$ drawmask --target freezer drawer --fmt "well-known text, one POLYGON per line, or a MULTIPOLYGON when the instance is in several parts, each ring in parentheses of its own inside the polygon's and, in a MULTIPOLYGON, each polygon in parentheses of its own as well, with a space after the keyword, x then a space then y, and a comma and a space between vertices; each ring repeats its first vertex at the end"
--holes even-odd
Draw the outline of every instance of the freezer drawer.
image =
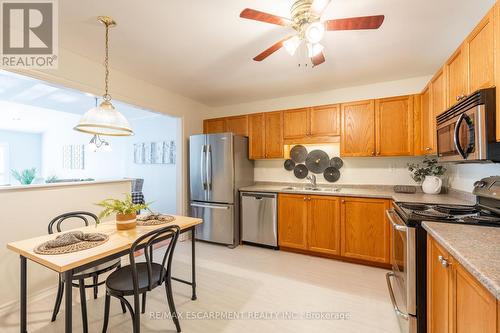
POLYGON ((191 202, 190 205, 191 216, 203 219, 203 223, 196 227, 196 239, 198 239, 228 245, 235 245, 234 210, 234 206, 231 204, 216 204, 204 202, 191 202))
POLYGON ((274 247, 278 247, 277 230, 277 194, 267 193, 243 192, 241 194, 242 237, 242 241, 247 242, 274 247))

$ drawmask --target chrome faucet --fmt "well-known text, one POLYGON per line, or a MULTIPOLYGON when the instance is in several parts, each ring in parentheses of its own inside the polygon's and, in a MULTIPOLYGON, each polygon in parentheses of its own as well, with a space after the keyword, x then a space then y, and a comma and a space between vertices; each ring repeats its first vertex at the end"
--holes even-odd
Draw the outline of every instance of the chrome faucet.
POLYGON ((308 175, 307 178, 307 180, 309 180, 313 188, 317 188, 316 176, 314 175, 308 175))

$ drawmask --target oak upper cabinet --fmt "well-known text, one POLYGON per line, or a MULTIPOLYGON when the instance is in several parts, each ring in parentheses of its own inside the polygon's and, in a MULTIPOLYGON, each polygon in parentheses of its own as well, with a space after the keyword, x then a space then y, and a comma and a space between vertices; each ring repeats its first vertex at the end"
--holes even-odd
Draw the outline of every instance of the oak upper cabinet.
POLYGON ((415 111, 419 113, 419 121, 418 125, 419 137, 418 147, 414 147, 418 155, 436 154, 436 120, 432 109, 430 92, 431 88, 428 85, 424 90, 420 96, 420 102, 418 110, 415 111))
POLYGON ((466 46, 468 54, 468 93, 470 94, 482 88, 487 88, 495 86, 494 65, 494 11, 492 8, 489 12, 476 27, 466 40, 466 46))
POLYGON ((413 129, 414 111, 414 103, 413 96, 402 96, 398 97, 379 99, 375 101, 376 138, 376 156, 408 156, 414 154, 414 133, 413 129))
POLYGON ((453 332, 466 332, 497 333, 497 302, 495 297, 487 290, 469 273, 457 262, 454 268, 454 279, 452 285, 452 295, 453 303, 452 312, 453 332))
POLYGON ((278 228, 279 246, 305 250, 307 247, 307 231, 308 205, 307 196, 301 195, 279 194, 278 201, 278 228))
POLYGON ((242 116, 235 116, 226 118, 226 130, 227 132, 231 132, 238 135, 244 136, 248 136, 248 118, 247 114, 242 116))
POLYGON ((427 324, 429 333, 466 333, 497 333, 500 328, 496 298, 456 260, 439 245, 432 237, 428 235, 427 242, 427 324))
POLYGON ((224 118, 218 118, 214 119, 208 119, 204 120, 203 126, 203 130, 204 134, 222 133, 226 132, 226 119, 224 118))
POLYGON ((366 156, 375 156, 375 104, 374 100, 369 100, 363 101, 341 104, 341 156, 351 157, 366 156))
POLYGON ((386 217, 386 210, 390 208, 390 200, 380 199, 356 198, 342 198, 341 203, 341 255, 345 257, 367 261, 386 264, 390 263, 390 231, 389 224, 386 217))
POLYGON ((439 246, 432 238, 428 236, 427 249, 427 317, 428 321, 427 323, 428 333, 446 333, 450 332, 450 312, 451 308, 450 304, 451 278, 451 258, 446 251, 439 246))
POLYGON ((309 196, 308 199, 309 204, 308 211, 308 248, 310 251, 335 255, 340 255, 340 198, 336 197, 322 196, 309 196))
POLYGON ((430 92, 431 106, 433 117, 435 117, 446 111, 447 107, 446 82, 445 71, 442 67, 434 76, 431 80, 430 85, 430 92))
POLYGON ((261 159, 265 158, 265 141, 264 134, 265 136, 264 116, 263 112, 256 114, 250 114, 248 117, 248 125, 249 147, 249 159, 261 159))
POLYGON ((468 95, 468 59, 466 47, 465 43, 454 53, 445 65, 446 70, 447 88, 447 103, 446 107, 449 108, 456 104, 462 99, 468 95))
POLYGON ((284 154, 283 145, 283 112, 270 112, 264 113, 265 135, 265 158, 271 159, 274 158, 283 158, 284 154))
POLYGON ((333 105, 326 105, 313 107, 309 109, 310 117, 309 116, 310 128, 310 136, 336 136, 340 135, 340 104, 335 104, 333 105))
POLYGON ((309 127, 309 108, 303 108, 301 109, 295 109, 283 111, 283 135, 284 139, 291 139, 302 138, 308 136, 310 132, 309 127))

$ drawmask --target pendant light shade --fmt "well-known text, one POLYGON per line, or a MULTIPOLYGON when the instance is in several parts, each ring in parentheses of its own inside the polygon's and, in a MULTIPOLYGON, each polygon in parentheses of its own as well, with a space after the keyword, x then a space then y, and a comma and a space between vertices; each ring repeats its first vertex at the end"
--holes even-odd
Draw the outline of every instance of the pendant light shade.
POLYGON ((105 136, 129 136, 134 134, 127 119, 119 112, 115 108, 111 102, 111 97, 109 93, 109 28, 116 26, 116 22, 112 18, 105 16, 99 16, 97 20, 105 25, 105 57, 104 61, 105 73, 105 91, 102 103, 86 112, 74 128, 74 130, 91 134, 105 136))
POLYGON ((127 119, 119 112, 115 109, 111 102, 105 100, 100 105, 93 108, 86 112, 80 120, 78 124, 74 129, 78 131, 93 134, 107 136, 129 136, 134 134, 127 119))

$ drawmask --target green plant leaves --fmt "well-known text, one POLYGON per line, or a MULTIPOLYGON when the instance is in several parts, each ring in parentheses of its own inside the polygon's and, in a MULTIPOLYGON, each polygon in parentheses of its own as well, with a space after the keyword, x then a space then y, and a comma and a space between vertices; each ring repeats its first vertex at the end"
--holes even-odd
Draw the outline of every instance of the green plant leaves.
POLYGON ((28 185, 32 183, 35 178, 36 174, 36 168, 32 168, 30 169, 26 169, 21 171, 21 173, 13 169, 11 171, 12 176, 23 185, 28 185))
POLYGON ((114 213, 125 214, 129 214, 134 213, 140 210, 149 209, 149 205, 152 203, 138 204, 134 204, 132 200, 132 196, 129 194, 125 194, 125 200, 113 199, 106 199, 96 204, 96 205, 100 206, 104 208, 99 215, 99 219, 107 217, 114 213))
POLYGON ((419 183, 423 181, 426 176, 439 176, 443 175, 446 171, 446 167, 439 165, 437 159, 425 157, 422 164, 408 163, 408 169, 412 178, 419 183))

